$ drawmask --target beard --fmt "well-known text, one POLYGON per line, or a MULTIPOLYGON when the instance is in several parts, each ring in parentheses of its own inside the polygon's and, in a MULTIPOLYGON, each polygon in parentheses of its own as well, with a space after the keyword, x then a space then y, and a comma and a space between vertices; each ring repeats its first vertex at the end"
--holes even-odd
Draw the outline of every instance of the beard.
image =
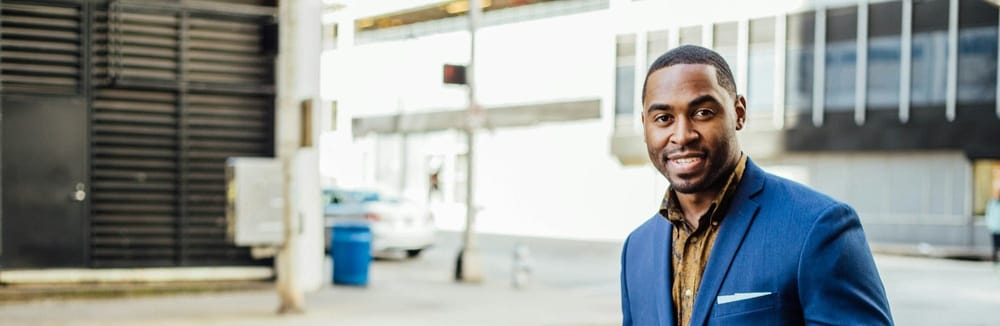
POLYGON ((657 156, 659 160, 656 166, 663 176, 669 181, 671 189, 679 193, 686 194, 694 194, 721 188, 726 180, 725 176, 731 174, 739 157, 737 153, 734 158, 726 149, 716 152, 701 148, 694 150, 704 153, 702 158, 705 165, 704 170, 698 173, 690 174, 681 174, 671 170, 668 166, 670 164, 669 155, 686 149, 691 150, 690 148, 675 148, 677 149, 664 150, 657 156))

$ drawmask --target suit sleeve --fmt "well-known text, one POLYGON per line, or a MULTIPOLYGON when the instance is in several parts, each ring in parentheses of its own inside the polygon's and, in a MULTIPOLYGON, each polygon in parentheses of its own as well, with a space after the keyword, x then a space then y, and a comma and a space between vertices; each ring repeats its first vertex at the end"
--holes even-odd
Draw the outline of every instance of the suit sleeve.
POLYGON ((862 325, 892 325, 893 323, 885 291, 857 214, 849 207, 843 204, 836 204, 825 210, 815 222, 808 234, 799 260, 798 275, 799 296, 806 324, 832 325, 837 324, 862 325))
POLYGON ((623 246, 621 258, 621 266, 620 279, 621 295, 622 323, 623 326, 629 326, 633 325, 628 294, 626 270, 627 266, 627 253, 629 240, 631 237, 630 235, 626 240, 623 246))

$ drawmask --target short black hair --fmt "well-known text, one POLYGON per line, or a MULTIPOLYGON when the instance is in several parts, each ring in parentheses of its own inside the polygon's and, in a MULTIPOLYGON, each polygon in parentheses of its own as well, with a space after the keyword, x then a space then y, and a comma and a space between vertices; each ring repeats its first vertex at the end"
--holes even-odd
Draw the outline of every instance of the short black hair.
POLYGON ((646 92, 646 86, 650 75, 660 69, 679 64, 704 64, 714 66, 716 70, 716 76, 718 83, 734 97, 737 93, 734 78, 731 70, 723 57, 714 51, 700 46, 692 45, 684 45, 673 49, 663 54, 650 66, 643 83, 642 96, 642 101, 645 102, 646 92))

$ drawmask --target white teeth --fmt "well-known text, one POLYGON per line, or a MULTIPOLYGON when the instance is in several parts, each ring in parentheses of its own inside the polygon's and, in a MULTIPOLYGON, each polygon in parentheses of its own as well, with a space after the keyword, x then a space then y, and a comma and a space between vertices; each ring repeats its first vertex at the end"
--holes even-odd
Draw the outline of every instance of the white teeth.
POLYGON ((679 158, 681 159, 677 159, 674 161, 680 164, 686 164, 694 162, 697 159, 695 158, 679 158))

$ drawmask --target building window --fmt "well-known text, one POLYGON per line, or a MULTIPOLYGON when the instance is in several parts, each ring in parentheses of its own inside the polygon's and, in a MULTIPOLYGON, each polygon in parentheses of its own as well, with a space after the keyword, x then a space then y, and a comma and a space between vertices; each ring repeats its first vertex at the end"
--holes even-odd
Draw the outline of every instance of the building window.
POLYGON ((1000 160, 975 160, 973 163, 973 198, 974 202, 973 205, 974 215, 981 216, 985 214, 985 209, 987 201, 991 199, 996 194, 993 192, 1000 190, 1000 160))
POLYGON ((995 107, 997 74, 997 39, 998 12, 997 7, 980 0, 961 0, 959 6, 957 102, 960 109, 989 109, 991 113, 995 107))
POLYGON ((747 92, 748 110, 757 113, 770 114, 774 109, 774 88, 775 78, 774 74, 775 60, 774 42, 775 28, 775 18, 769 17, 749 21, 748 77, 747 92))
POLYGON ((813 84, 813 71, 815 22, 815 12, 806 12, 804 13, 788 15, 786 23, 787 28, 786 37, 785 95, 786 111, 789 116, 789 125, 809 123, 812 112, 813 84))
POLYGON ((701 46, 703 45, 702 36, 702 26, 691 26, 680 28, 679 37, 679 45, 696 45, 701 46))
POLYGON ((931 0, 913 2, 913 13, 911 61, 911 104, 914 116, 920 115, 925 116, 916 111, 934 112, 934 118, 945 118, 944 111, 946 96, 947 67, 948 55, 948 20, 949 0, 931 0))
POLYGON ((323 26, 322 44, 324 50, 337 48, 338 34, 338 24, 331 24, 323 26))
POLYGON ((655 61, 658 58, 669 50, 669 34, 667 30, 662 30, 658 31, 652 31, 647 33, 647 66, 651 66, 655 61))
POLYGON ((852 7, 827 10, 827 14, 825 66, 824 111, 829 112, 854 111, 857 59, 857 7, 852 7))
MULTIPOLYGON (((738 27, 736 22, 715 24, 713 28, 713 49, 722 56, 727 63, 734 78, 734 82, 740 78, 737 75, 739 70, 737 58, 738 31, 738 27)), ((745 90, 737 90, 737 92, 745 92, 745 90)))
MULTIPOLYGON (((869 29, 867 69, 866 105, 868 111, 886 111, 898 109, 900 92, 901 30, 902 6, 901 2, 887 2, 869 5, 869 29)), ((896 115, 891 115, 894 120, 896 115)))
POLYGON ((635 76, 635 46, 636 42, 634 33, 627 35, 618 35, 616 42, 616 67, 615 102, 616 126, 625 123, 631 124, 634 110, 635 76))

